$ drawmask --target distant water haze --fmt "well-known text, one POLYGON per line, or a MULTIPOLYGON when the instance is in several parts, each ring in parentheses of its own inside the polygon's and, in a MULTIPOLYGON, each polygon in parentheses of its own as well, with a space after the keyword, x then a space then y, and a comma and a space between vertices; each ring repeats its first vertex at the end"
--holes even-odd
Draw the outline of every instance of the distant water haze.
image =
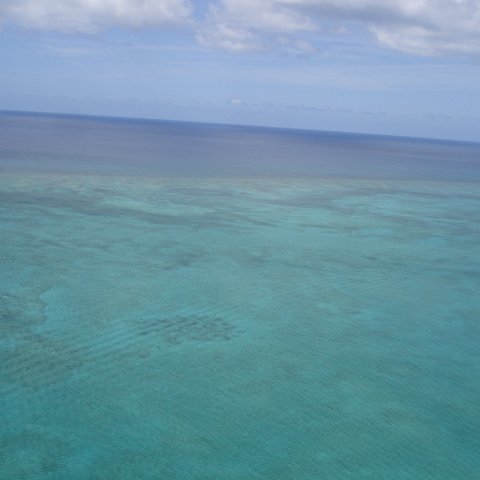
POLYGON ((120 119, 63 115, 2 113, 0 117, 0 167, 48 172, 49 171, 180 176, 275 176, 427 179, 438 180, 480 180, 480 144, 470 143, 332 132, 324 132, 165 121, 120 119))

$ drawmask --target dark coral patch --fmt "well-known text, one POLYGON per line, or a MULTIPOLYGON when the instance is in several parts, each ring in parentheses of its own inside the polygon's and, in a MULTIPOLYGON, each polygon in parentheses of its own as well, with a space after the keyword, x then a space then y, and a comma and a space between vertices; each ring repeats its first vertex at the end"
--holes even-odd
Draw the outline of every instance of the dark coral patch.
POLYGON ((213 317, 205 315, 192 315, 190 316, 176 316, 171 318, 151 320, 143 322, 140 332, 143 335, 157 334, 161 336, 163 340, 170 344, 180 344, 188 342, 200 342, 227 341, 233 338, 235 327, 221 317, 213 317))
POLYGON ((0 293, 0 333, 3 338, 9 335, 13 335, 27 333, 32 326, 43 322, 45 319, 44 309, 45 305, 38 297, 20 296, 14 295, 7 293, 0 293))

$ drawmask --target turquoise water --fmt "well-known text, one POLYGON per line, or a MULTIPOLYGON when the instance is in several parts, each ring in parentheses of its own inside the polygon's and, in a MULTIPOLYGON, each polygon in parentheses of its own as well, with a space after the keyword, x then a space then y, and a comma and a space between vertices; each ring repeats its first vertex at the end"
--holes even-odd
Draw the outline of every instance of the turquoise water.
POLYGON ((402 479, 480 479, 480 230, 479 145, 365 137, 236 129, 175 124, 147 124, 54 117, 4 116, 0 141, 0 480, 102 479, 276 479, 402 479), (362 169, 356 158, 367 158, 362 169))

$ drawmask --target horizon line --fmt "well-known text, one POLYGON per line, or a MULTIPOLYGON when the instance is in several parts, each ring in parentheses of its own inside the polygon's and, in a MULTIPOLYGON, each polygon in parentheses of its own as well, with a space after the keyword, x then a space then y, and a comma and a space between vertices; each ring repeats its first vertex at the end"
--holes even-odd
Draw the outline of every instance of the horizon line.
POLYGON ((427 141, 464 144, 468 144, 480 146, 480 141, 430 137, 419 137, 407 135, 400 135, 376 133, 318 129, 308 128, 285 127, 260 124, 227 123, 189 120, 168 119, 155 117, 150 117, 114 115, 80 113, 24 110, 0 109, 0 115, 19 115, 42 116, 73 117, 110 120, 122 120, 152 122, 162 122, 205 125, 257 129, 275 130, 286 131, 345 135, 380 137, 388 139, 405 139, 419 141, 427 141))

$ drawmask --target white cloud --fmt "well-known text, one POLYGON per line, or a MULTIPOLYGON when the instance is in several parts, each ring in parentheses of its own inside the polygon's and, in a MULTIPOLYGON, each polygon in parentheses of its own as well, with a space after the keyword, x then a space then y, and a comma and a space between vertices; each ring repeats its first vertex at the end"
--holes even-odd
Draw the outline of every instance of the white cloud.
POLYGON ((332 37, 359 40, 353 37, 363 30, 371 41, 387 48, 419 55, 480 55, 480 0, 204 0, 207 12, 201 19, 202 5, 192 0, 0 0, 0 24, 15 24, 27 28, 73 33, 77 32, 94 33, 113 26, 130 28, 153 27, 185 22, 195 29, 198 42, 204 46, 239 53, 256 51, 275 50, 288 54, 309 55, 319 50, 327 50, 332 37))
POLYGON ((285 2, 277 0, 223 0, 217 5, 212 4, 211 9, 217 17, 223 18, 240 25, 247 26, 254 30, 273 32, 290 32, 312 30, 316 29, 315 25, 309 17, 285 4, 285 2))
POLYGON ((202 45, 237 52, 255 51, 266 50, 288 44, 296 44, 301 45, 305 48, 306 42, 300 43, 300 39, 289 39, 295 33, 315 30, 316 26, 308 16, 284 6, 281 2, 274 0, 264 0, 260 2, 256 0, 224 0, 219 3, 211 3, 206 22, 201 28, 197 37, 202 45))
POLYGON ((190 17, 192 8, 189 0, 43 0, 3 0, 0 6, 0 19, 27 28, 59 31, 67 33, 81 32, 86 33, 93 33, 113 25, 119 25, 124 27, 133 28, 148 26, 155 26, 186 21, 190 17))
POLYGON ((261 0, 220 0, 211 7, 208 23, 201 33, 202 44, 237 51, 248 51, 247 44, 251 45, 254 36, 257 47, 266 44, 274 48, 282 48, 278 38, 288 38, 291 45, 301 41, 306 45, 312 45, 312 39, 317 42, 317 49, 326 31, 348 32, 346 25, 359 25, 369 32, 383 46, 401 51, 422 55, 453 54, 480 54, 480 0, 261 0), (230 35, 234 32, 242 32, 242 37, 248 39, 243 48, 231 48, 222 41, 224 34, 230 35))
POLYGON ((262 41, 260 37, 247 28, 243 28, 231 22, 225 21, 213 11, 212 16, 204 27, 202 27, 196 37, 198 42, 205 47, 219 49, 235 53, 243 53, 263 50, 262 41))

